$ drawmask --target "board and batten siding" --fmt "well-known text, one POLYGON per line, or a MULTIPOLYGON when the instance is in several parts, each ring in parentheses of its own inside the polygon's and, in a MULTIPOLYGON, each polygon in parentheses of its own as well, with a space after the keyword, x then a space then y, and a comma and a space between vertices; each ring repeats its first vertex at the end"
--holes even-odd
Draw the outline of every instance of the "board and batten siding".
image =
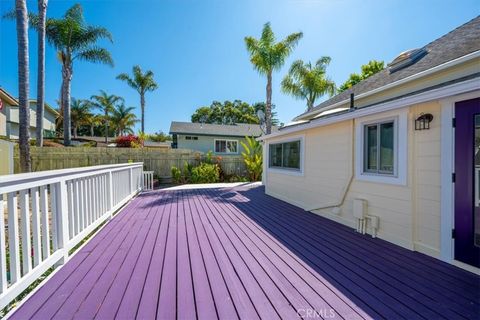
POLYGON ((441 109, 439 102, 429 102, 408 107, 407 164, 407 181, 406 185, 356 180, 354 172, 356 158, 355 149, 355 128, 356 120, 350 120, 315 128, 268 140, 266 144, 289 139, 295 136, 304 136, 304 175, 292 175, 266 169, 266 193, 303 208, 354 228, 355 222, 353 215, 353 200, 358 198, 368 200, 368 214, 379 217, 378 237, 404 247, 438 257, 440 253, 440 130, 441 109), (423 113, 433 113, 434 118, 430 130, 414 131, 414 118, 423 113))

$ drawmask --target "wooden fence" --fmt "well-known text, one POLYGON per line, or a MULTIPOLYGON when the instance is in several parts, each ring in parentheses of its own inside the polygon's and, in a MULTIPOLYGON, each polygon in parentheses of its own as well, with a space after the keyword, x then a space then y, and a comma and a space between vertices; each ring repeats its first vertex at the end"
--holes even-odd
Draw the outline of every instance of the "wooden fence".
MULTIPOLYGON (((31 147, 32 171, 39 171, 71 168, 100 165, 109 164, 116 164, 132 162, 143 162, 145 171, 153 171, 155 176, 164 177, 170 177, 172 165, 183 169, 185 161, 195 166, 206 156, 198 151, 179 149, 135 148, 80 147, 62 148, 56 148, 42 147, 44 148, 31 147)), ((246 175, 246 170, 245 165, 241 156, 224 156, 220 161, 221 168, 226 174, 246 175)), ((15 173, 20 173, 18 148, 15 152, 15 173)))

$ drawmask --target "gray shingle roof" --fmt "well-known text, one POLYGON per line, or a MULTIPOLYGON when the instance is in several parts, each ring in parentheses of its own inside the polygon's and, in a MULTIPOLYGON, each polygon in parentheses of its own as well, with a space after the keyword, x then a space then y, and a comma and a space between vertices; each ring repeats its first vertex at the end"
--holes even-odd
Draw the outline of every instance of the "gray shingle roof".
POLYGON ((245 124, 223 125, 213 124, 184 122, 180 122, 172 121, 170 128, 170 134, 188 134, 205 135, 228 136, 238 136, 242 137, 247 136, 253 136, 257 137, 262 135, 262 132, 260 126, 256 124, 245 124))
MULTIPOLYGON (((450 61, 476 51, 480 50, 480 16, 477 17, 428 44, 424 47, 428 50, 428 54, 413 64, 391 74, 387 68, 368 78, 362 81, 351 88, 321 103, 310 112, 315 111, 345 100, 349 99, 351 93, 358 95, 384 86, 450 61)), ((308 112, 305 112, 294 119, 299 119, 308 112)))

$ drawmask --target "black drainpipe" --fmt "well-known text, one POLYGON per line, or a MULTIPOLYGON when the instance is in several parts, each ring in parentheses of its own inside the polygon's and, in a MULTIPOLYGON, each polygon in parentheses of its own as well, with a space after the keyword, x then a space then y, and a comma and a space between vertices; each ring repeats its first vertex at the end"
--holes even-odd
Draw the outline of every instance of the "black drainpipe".
POLYGON ((350 96, 350 109, 353 110, 355 109, 354 104, 354 93, 351 93, 350 96))

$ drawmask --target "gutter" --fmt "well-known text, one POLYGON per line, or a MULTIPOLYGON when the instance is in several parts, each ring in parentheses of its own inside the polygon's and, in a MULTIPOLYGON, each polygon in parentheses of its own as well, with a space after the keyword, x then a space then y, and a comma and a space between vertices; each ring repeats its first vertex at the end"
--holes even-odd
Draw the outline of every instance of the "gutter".
MULTIPOLYGON (((360 99, 392 88, 398 86, 407 82, 415 80, 432 74, 457 65, 471 60, 480 57, 480 50, 478 50, 473 52, 455 59, 449 61, 431 68, 399 80, 375 89, 356 95, 355 99, 360 99)), ((324 111, 335 108, 348 103, 351 99, 346 99, 341 101, 317 110, 299 116, 294 118, 293 120, 302 120, 306 117, 314 116, 324 111)))

